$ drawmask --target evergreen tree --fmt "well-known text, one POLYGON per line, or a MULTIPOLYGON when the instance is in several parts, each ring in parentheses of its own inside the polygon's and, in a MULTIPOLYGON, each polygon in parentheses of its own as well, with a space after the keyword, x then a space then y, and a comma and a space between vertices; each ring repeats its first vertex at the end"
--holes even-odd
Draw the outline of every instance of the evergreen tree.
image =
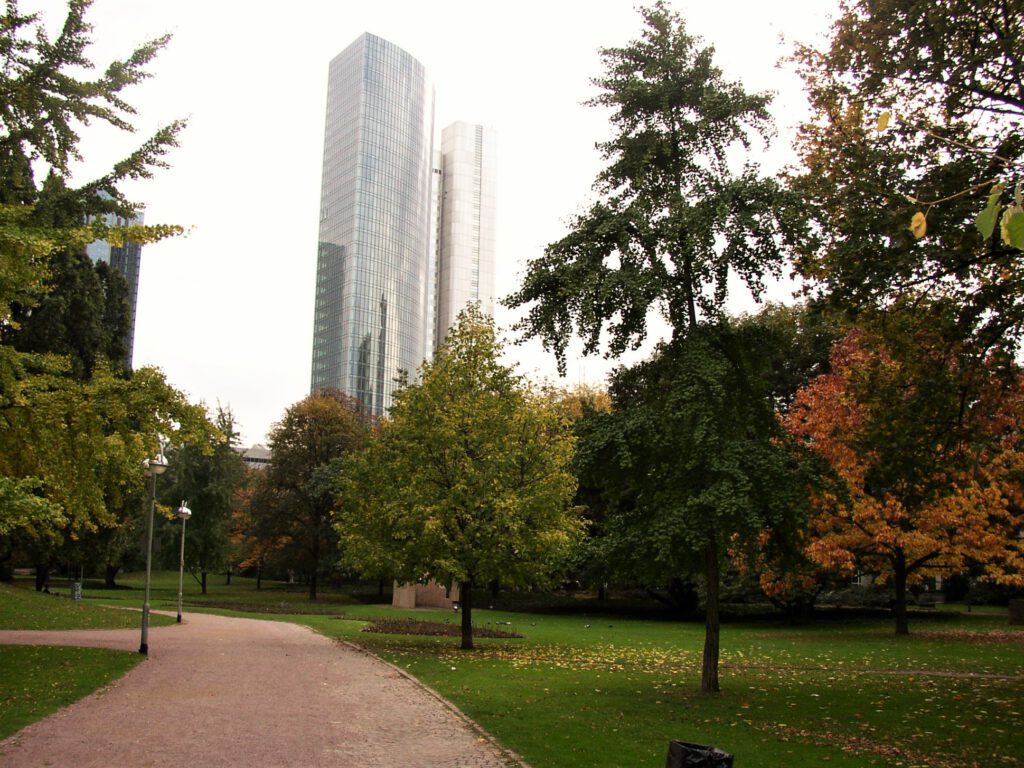
MULTIPOLYGON (((522 288, 506 300, 511 307, 530 306, 527 316, 517 327, 528 336, 540 337, 546 348, 553 349, 564 373, 566 345, 575 332, 584 339, 586 353, 596 353, 607 330, 610 354, 616 355, 644 341, 650 311, 656 308, 669 323, 673 339, 659 354, 665 361, 705 343, 704 323, 711 327, 722 317, 730 274, 739 275, 757 298, 763 292, 765 275, 779 275, 782 263, 779 242, 785 223, 779 215, 788 210, 779 186, 742 155, 756 137, 769 138, 772 128, 768 112, 769 94, 749 94, 737 83, 727 81, 713 62, 713 50, 686 33, 683 20, 660 2, 641 11, 645 27, 641 38, 622 48, 603 49, 604 75, 593 81, 602 91, 589 103, 611 109, 615 136, 599 146, 608 164, 593 185, 602 198, 572 222, 570 234, 547 247, 543 256, 529 263, 522 288)), ((718 576, 726 531, 715 528, 697 544, 709 586, 703 691, 718 691, 718 576)), ((625 408, 639 407, 635 417, 643 419, 654 390, 645 397, 620 399, 625 408)), ((702 490, 696 478, 688 489, 714 508, 713 479, 702 490)), ((679 420, 664 420, 660 441, 666 443, 683 438, 667 430, 690 417, 680 413, 679 420)), ((722 514, 734 499, 720 496, 722 514)), ((675 461, 675 455, 660 453, 657 461, 675 461)), ((692 407, 689 397, 678 400, 681 407, 692 407)), ((645 378, 643 367, 635 375, 645 378)))

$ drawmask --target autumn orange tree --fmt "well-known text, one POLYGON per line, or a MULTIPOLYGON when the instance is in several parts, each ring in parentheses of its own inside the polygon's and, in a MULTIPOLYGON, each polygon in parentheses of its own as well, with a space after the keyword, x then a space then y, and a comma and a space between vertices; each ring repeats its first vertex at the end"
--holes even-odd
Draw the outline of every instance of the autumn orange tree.
POLYGON ((964 347, 945 341, 943 307, 933 304, 924 315, 893 312, 885 320, 889 331, 854 329, 832 348, 831 371, 814 379, 800 391, 784 422, 789 433, 818 452, 829 464, 837 482, 817 488, 813 493, 815 509, 807 552, 811 560, 833 572, 851 574, 859 570, 892 581, 897 634, 907 634, 907 585, 930 575, 949 575, 979 566, 986 580, 1024 587, 1024 542, 1018 537, 1024 525, 1024 460, 1020 448, 1024 386, 1021 373, 1008 356, 991 351, 981 366, 964 347))
MULTIPOLYGON (((285 550, 290 542, 288 537, 277 534, 272 523, 279 505, 278 499, 280 495, 267 479, 261 469, 246 469, 244 484, 236 489, 232 502, 229 557, 231 564, 241 571, 255 568, 257 589, 261 588, 265 568, 276 563, 277 555, 285 550)), ((282 570, 288 566, 282 563, 282 570)))

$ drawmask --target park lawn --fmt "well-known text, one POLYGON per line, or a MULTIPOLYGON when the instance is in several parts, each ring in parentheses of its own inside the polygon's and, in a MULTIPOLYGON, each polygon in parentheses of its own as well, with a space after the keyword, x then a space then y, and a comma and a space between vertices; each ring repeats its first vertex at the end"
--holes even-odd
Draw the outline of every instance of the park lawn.
MULTIPOLYGON (((409 672, 452 702, 535 768, 663 766, 670 738, 712 744, 733 753, 742 768, 786 766, 926 766, 952 768, 1024 765, 1024 631, 1007 626, 1006 610, 913 620, 910 638, 895 638, 891 621, 821 621, 795 628, 771 622, 724 625, 722 639, 722 694, 706 698, 697 692, 703 628, 698 624, 584 616, 475 611, 476 626, 521 632, 522 640, 478 639, 476 652, 459 652, 457 638, 362 633, 368 620, 379 616, 427 619, 458 625, 459 615, 450 611, 404 610, 364 603, 368 596, 328 595, 311 604, 300 586, 268 583, 258 592, 251 581, 235 578, 229 587, 218 577, 206 597, 186 579, 185 612, 198 610, 303 623, 328 636, 355 642, 409 672)), ((177 595, 176 573, 154 576, 153 607, 172 607, 177 595)), ((140 588, 107 592, 88 590, 101 602, 141 605, 140 588)), ((139 588, 134 573, 118 581, 139 588)))
POLYGON ((1024 709, 1024 633, 1007 628, 1005 615, 917 623, 910 638, 896 638, 889 622, 822 623, 796 629, 779 624, 725 625, 722 640, 722 694, 709 697, 698 694, 703 627, 693 624, 479 612, 477 625, 516 629, 526 636, 521 640, 478 640, 476 652, 459 652, 456 639, 362 634, 357 619, 385 613, 453 621, 452 614, 364 607, 349 609, 347 622, 311 616, 302 620, 324 633, 356 642, 402 668, 442 694, 536 768, 662 766, 670 739, 712 744, 732 753, 744 768, 787 766, 989 766, 1024 765, 1024 736, 1019 727, 1024 709))
MULTIPOLYGON (((256 579, 234 576, 228 586, 222 573, 208 576, 208 594, 203 595, 198 580, 186 572, 182 584, 184 609, 209 609, 223 612, 236 610, 249 615, 277 611, 283 614, 336 614, 342 612, 346 606, 360 603, 349 594, 322 590, 316 602, 308 600, 308 588, 303 585, 264 580, 262 589, 256 590, 256 579)), ((128 572, 120 575, 117 580, 120 590, 107 590, 98 585, 90 592, 103 604, 131 607, 142 607, 145 572, 128 572)), ((151 604, 154 610, 176 610, 178 589, 178 572, 154 571, 151 580, 151 604)))
MULTIPOLYGON (((144 658, 136 653, 90 648, 27 646, 9 646, 0 644, 0 735, 1 739, 116 680, 144 658)), ((106 608, 88 601, 74 602, 66 597, 0 584, 0 630, 132 629, 140 628, 140 616, 138 612, 106 608)), ((155 615, 150 618, 153 626, 175 623, 176 619, 155 615)))
POLYGON ((6 738, 22 728, 47 716, 121 677, 143 659, 139 654, 102 649, 86 648, 0 645, 0 739, 6 738))
MULTIPOLYGON (((140 627, 141 618, 138 612, 104 607, 91 598, 76 602, 63 595, 38 593, 31 589, 0 584, 0 630, 15 630, 123 629, 140 627)), ((151 618, 151 626, 174 624, 176 619, 153 614, 151 618)))

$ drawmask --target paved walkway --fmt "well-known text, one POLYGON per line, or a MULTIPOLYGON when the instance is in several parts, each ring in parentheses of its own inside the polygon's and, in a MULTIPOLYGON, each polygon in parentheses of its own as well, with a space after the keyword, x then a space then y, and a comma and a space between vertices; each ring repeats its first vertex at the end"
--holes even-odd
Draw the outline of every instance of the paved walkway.
MULTIPOLYGON (((10 768, 55 766, 101 767, 259 766, 263 768, 507 768, 524 765, 513 756, 503 752, 482 732, 450 705, 393 667, 357 649, 290 623, 187 614, 182 625, 150 628, 149 657, 117 682, 0 742, 0 766, 10 768)), ((138 630, 90 630, 66 632, 0 632, 0 643, 75 645, 138 650, 138 630)))

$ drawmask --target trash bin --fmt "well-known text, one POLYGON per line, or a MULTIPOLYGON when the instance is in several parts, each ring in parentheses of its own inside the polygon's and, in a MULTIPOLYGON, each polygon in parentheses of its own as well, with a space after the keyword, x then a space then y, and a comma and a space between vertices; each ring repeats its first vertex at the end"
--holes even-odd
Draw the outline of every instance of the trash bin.
POLYGON ((666 768, 733 768, 733 755, 725 752, 714 747, 694 744, 673 740, 669 744, 666 768))
POLYGON ((71 593, 72 599, 77 602, 82 600, 82 586, 81 582, 73 582, 72 584, 71 593))

